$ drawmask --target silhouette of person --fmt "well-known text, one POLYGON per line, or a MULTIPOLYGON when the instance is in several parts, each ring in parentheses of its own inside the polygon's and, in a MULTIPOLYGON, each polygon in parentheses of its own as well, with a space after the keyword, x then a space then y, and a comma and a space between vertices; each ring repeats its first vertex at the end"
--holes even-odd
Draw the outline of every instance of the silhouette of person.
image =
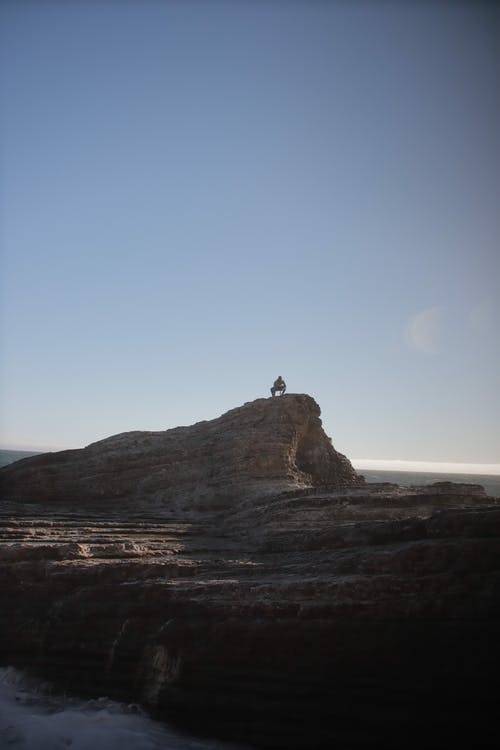
POLYGON ((286 384, 281 375, 274 381, 274 383, 270 390, 271 390, 272 397, 275 397, 277 391, 282 395, 286 392, 286 384))

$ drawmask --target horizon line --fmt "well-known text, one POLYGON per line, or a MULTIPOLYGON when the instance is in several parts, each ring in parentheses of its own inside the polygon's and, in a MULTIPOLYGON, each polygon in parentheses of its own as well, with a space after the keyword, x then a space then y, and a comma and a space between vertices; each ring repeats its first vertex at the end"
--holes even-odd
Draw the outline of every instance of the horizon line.
POLYGON ((350 460, 355 469, 364 470, 369 470, 415 472, 472 474, 495 475, 500 475, 500 463, 492 463, 437 461, 430 461, 399 459, 373 459, 361 458, 350 460))

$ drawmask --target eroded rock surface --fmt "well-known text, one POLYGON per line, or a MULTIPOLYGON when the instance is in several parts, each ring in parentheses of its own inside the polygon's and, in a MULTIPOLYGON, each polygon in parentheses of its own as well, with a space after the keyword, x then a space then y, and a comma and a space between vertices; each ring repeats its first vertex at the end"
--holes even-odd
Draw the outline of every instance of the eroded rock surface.
POLYGON ((346 457, 336 451, 322 429, 319 406, 310 396, 290 394, 272 399, 259 399, 232 410, 217 419, 161 432, 127 432, 92 444, 83 449, 44 454, 25 459, 0 470, 0 488, 3 498, 36 501, 55 501, 87 504, 116 500, 143 507, 148 504, 176 514, 212 510, 252 497, 274 494, 295 488, 331 484, 358 484, 362 482, 346 457))
MULTIPOLYGON (((392 484, 363 485, 336 454, 320 428, 317 408, 308 397, 293 396, 262 403, 254 402, 193 430, 210 435, 209 426, 220 424, 237 441, 232 466, 211 477, 212 501, 190 503, 186 484, 178 485, 183 502, 176 502, 171 483, 156 505, 149 500, 141 505, 136 475, 132 474, 134 503, 93 501, 31 498, 17 499, 11 494, 0 506, 0 653, 3 664, 27 665, 81 693, 140 701, 187 727, 273 749, 403 747, 483 746, 495 727, 500 673, 500 503, 477 486, 440 483, 426 487, 402 488, 392 484), (246 437, 247 453, 237 439, 237 414, 248 417, 248 411, 261 413, 262 421, 246 432, 269 436, 265 452, 246 437), (232 489, 222 504, 212 502, 224 485, 224 475, 232 489), (264 454, 274 456, 272 468, 255 460, 264 454)), ((107 462, 120 443, 136 439, 129 435, 102 442, 107 462)), ((21 462, 17 470, 37 471, 43 479, 43 465, 21 462)), ((158 468, 159 449, 150 465, 158 468)), ((181 446, 188 428, 180 428, 181 446)))

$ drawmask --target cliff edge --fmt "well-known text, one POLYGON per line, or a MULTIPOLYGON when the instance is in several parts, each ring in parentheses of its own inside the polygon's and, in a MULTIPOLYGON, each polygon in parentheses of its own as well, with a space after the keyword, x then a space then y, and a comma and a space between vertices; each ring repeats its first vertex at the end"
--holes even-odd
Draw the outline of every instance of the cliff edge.
POLYGON ((159 716, 195 733, 244 742, 265 750, 323 750, 327 748, 421 750, 425 747, 488 747, 495 732, 500 678, 500 498, 488 497, 481 486, 441 482, 419 488, 363 482, 322 431, 319 406, 305 394, 250 402, 214 420, 163 432, 135 432, 114 436, 81 450, 42 455, 20 461, 0 471, 4 501, 0 503, 0 663, 28 669, 81 696, 107 696, 148 706, 159 716))

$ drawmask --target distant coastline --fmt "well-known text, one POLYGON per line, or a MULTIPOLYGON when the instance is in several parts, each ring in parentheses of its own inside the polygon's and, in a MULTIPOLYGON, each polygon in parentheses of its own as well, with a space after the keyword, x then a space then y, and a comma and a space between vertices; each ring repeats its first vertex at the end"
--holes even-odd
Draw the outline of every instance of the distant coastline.
POLYGON ((500 497, 500 476, 492 474, 472 474, 415 471, 363 470, 355 467, 358 472, 363 475, 368 483, 374 483, 387 482, 401 486, 424 485, 448 481, 463 484, 474 484, 483 486, 489 496, 500 497))

